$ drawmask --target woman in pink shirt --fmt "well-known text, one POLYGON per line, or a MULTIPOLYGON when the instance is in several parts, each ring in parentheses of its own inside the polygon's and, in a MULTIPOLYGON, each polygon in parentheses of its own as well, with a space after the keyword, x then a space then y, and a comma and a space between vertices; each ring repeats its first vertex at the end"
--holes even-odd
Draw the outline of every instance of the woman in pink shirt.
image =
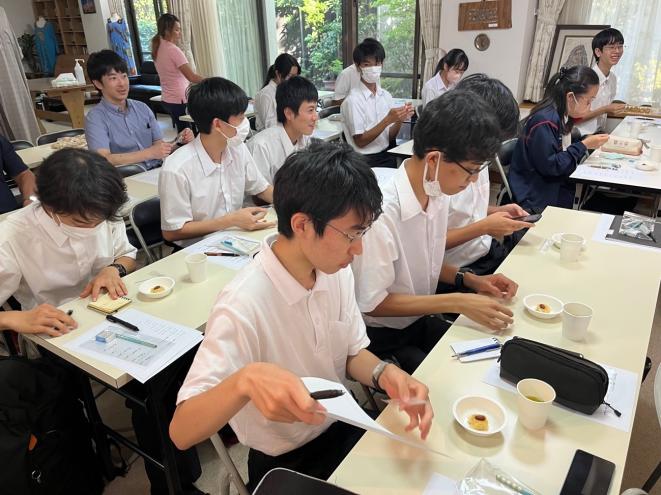
POLYGON ((179 20, 175 15, 167 13, 160 16, 157 22, 157 34, 151 39, 151 53, 157 71, 159 75, 162 91, 162 104, 170 114, 177 128, 177 132, 181 132, 185 127, 190 127, 188 123, 182 121, 178 118, 186 114, 187 90, 190 83, 198 83, 205 78, 193 71, 184 53, 176 44, 181 39, 181 29, 179 20))

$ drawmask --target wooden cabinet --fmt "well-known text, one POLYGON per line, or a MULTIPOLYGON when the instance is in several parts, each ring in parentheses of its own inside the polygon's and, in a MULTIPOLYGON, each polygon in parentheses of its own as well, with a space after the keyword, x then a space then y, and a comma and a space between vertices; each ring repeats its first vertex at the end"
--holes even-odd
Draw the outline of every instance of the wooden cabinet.
POLYGON ((58 52, 73 55, 88 54, 86 39, 82 23, 81 15, 79 7, 79 0, 32 0, 35 18, 42 16, 54 26, 58 43, 58 52))

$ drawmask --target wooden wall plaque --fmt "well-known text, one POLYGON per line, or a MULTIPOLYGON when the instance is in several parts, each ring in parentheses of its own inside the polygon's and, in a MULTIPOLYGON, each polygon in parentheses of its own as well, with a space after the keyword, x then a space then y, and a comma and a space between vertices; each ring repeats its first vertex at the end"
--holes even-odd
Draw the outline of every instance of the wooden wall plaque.
POLYGON ((462 31, 495 29, 507 29, 512 27, 511 0, 482 0, 477 2, 465 2, 459 4, 458 30, 462 31))

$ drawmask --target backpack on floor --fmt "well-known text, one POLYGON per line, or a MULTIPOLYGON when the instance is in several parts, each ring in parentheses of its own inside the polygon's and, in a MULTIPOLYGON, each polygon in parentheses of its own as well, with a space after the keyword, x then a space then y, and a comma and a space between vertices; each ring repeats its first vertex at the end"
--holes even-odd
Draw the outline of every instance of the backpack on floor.
POLYGON ((31 360, 21 357, 0 357, 0 484, 3 493, 10 495, 95 495, 103 492, 103 482, 96 455, 93 450, 89 424, 84 414, 82 404, 75 396, 76 382, 67 371, 44 358, 31 360))

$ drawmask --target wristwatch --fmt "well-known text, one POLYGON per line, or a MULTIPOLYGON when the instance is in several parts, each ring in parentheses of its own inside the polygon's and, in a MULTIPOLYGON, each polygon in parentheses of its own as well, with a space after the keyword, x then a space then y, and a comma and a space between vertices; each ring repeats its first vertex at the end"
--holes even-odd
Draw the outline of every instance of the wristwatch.
POLYGON ((127 271, 123 264, 117 263, 113 263, 109 265, 109 267, 113 267, 117 269, 121 278, 127 275, 127 271))
POLYGON ((383 391, 379 384, 379 380, 384 371, 386 366, 391 363, 384 361, 380 361, 375 367, 372 372, 372 382, 373 388, 379 391, 383 391))
POLYGON ((457 289, 462 290, 466 288, 464 281, 465 274, 468 273, 474 274, 475 272, 469 268, 463 267, 458 270, 458 271, 455 276, 455 285, 457 289))

